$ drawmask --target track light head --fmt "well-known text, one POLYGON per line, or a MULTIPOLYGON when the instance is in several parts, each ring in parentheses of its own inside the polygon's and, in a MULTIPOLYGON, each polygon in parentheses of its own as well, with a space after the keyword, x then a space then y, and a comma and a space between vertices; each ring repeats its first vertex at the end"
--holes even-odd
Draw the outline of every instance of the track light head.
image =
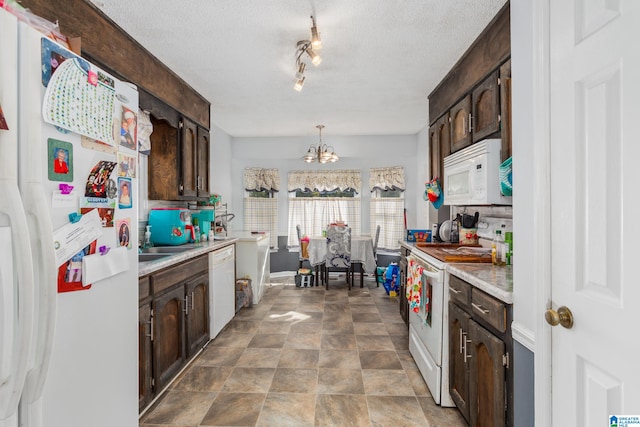
POLYGON ((311 42, 313 49, 317 50, 322 48, 322 44, 317 28, 314 16, 311 16, 312 21, 311 34, 311 42))
POLYGON ((322 61, 322 58, 310 47, 312 46, 308 46, 305 50, 308 55, 311 59, 311 61, 314 66, 318 66, 322 61))
POLYGON ((294 86, 294 90, 298 91, 299 93, 302 89, 304 84, 305 78, 303 75, 302 78, 298 79, 295 80, 294 86))
POLYGON ((298 66, 298 69, 295 77, 297 78, 295 79, 303 79, 304 75, 304 70, 305 72, 306 65, 304 62, 300 62, 298 66))

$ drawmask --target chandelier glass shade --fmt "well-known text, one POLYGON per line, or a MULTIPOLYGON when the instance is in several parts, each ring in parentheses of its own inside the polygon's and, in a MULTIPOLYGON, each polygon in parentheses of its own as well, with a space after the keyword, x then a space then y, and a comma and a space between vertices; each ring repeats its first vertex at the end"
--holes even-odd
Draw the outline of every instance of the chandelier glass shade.
POLYGON ((339 156, 335 152, 334 148, 322 142, 322 129, 326 126, 322 125, 318 125, 315 127, 319 129, 319 141, 317 145, 311 145, 303 158, 302 158, 305 162, 310 163, 316 161, 320 163, 324 163, 335 162, 339 160, 339 156))

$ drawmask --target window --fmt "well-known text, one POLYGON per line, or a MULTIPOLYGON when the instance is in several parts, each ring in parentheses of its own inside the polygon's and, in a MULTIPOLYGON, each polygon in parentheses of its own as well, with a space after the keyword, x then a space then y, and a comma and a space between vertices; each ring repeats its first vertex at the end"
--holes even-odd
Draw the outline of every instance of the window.
POLYGON ((247 195, 248 197, 261 198, 271 198, 275 197, 275 192, 274 190, 270 190, 262 189, 264 190, 259 190, 247 191, 247 195))
POLYGON ((302 235, 320 235, 329 223, 339 220, 343 221, 351 227, 353 234, 361 234, 361 200, 358 194, 361 184, 360 171, 340 170, 338 171, 293 171, 289 173, 288 179, 289 201, 288 246, 292 247, 298 245, 296 225, 301 225, 302 235))
POLYGON ((318 191, 302 190, 298 190, 294 193, 296 198, 301 197, 355 197, 357 193, 354 189, 347 189, 343 191, 339 190, 329 191, 318 191))
POLYGON ((279 190, 280 181, 278 169, 246 168, 244 172, 244 187, 245 191, 244 206, 244 229, 252 231, 268 231, 270 234, 270 247, 274 248, 277 247, 277 201, 276 194, 279 190))
POLYGON ((404 167, 390 167, 388 168, 371 168, 369 176, 370 180, 369 184, 371 193, 370 212, 370 217, 371 229, 375 230, 378 225, 380 225, 380 235, 378 245, 379 248, 390 250, 398 250, 400 246, 398 241, 404 238, 405 229, 404 220, 404 192, 405 188, 404 167))

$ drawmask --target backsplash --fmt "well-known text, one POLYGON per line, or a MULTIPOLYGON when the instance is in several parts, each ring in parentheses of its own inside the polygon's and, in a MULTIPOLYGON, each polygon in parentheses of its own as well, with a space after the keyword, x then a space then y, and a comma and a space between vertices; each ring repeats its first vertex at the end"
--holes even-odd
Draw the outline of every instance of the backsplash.
POLYGON ((451 206, 451 213, 452 219, 456 214, 461 213, 473 214, 479 211, 479 220, 477 226, 477 232, 479 239, 479 243, 483 246, 490 246, 497 229, 501 229, 504 231, 513 231, 512 206, 451 206))

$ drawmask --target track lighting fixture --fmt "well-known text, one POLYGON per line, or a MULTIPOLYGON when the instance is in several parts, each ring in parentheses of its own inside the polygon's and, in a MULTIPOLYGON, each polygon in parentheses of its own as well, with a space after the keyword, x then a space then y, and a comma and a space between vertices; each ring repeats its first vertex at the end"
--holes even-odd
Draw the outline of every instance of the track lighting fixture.
POLYGON ((326 126, 322 125, 318 125, 315 127, 319 129, 319 141, 316 148, 316 145, 311 145, 303 158, 302 158, 305 162, 310 163, 317 161, 320 163, 335 162, 339 160, 338 156, 335 152, 333 146, 328 146, 322 142, 322 129, 326 126))
POLYGON ((315 50, 320 49, 322 45, 316 25, 315 18, 311 16, 312 23, 311 32, 311 40, 302 40, 297 42, 296 49, 296 67, 297 71, 295 76, 294 89, 297 91, 301 91, 305 80, 304 73, 306 65, 302 60, 302 56, 306 53, 314 66, 318 66, 322 62, 322 58, 320 56, 315 50))

